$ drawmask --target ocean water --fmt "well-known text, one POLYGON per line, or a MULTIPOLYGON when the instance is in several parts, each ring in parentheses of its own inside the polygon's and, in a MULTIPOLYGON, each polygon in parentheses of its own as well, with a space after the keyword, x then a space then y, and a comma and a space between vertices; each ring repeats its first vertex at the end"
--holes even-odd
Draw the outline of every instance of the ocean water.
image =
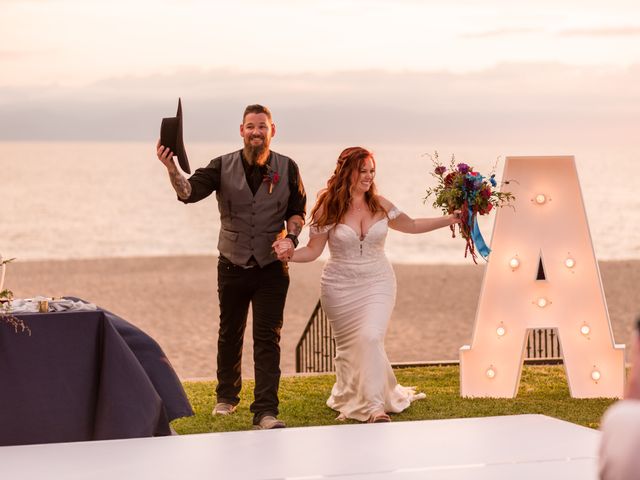
MULTIPOLYGON (((215 194, 197 204, 185 205, 177 201, 165 170, 156 158, 154 143, 87 143, 51 142, 47 143, 0 143, 0 254, 22 260, 201 254, 215 255, 219 223, 215 194)), ((544 155, 571 154, 575 157, 596 256, 601 260, 640 258, 640 198, 633 173, 640 151, 584 151, 496 146, 438 146, 442 159, 447 161, 451 153, 485 175, 497 162, 496 175, 500 178, 505 163, 499 159, 509 155, 544 155)), ((436 216, 440 213, 423 203, 424 191, 435 182, 429 174, 432 166, 426 153, 434 151, 430 145, 365 145, 374 151, 377 161, 378 191, 411 216, 436 216)), ((461 238, 452 239, 448 228, 422 235, 408 235, 390 231, 386 252, 392 261, 400 263, 470 263, 463 257, 464 247, 461 238)), ((317 191, 324 186, 335 165, 335 160, 344 146, 289 144, 278 144, 274 141, 272 148, 295 159, 299 165, 308 194, 310 211, 317 191)), ((188 151, 192 169, 206 165, 211 158, 240 148, 240 142, 232 144, 189 144, 188 151)), ((486 239, 490 240, 494 215, 480 218, 480 226, 486 239)), ((301 241, 306 242, 306 228, 301 241)))

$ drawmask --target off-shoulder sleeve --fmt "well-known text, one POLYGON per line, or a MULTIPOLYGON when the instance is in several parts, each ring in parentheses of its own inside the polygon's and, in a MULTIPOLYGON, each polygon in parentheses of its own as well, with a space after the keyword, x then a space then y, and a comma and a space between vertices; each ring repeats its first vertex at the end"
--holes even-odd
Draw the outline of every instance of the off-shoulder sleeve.
POLYGON ((322 227, 318 227, 313 225, 310 226, 310 237, 322 234, 329 232, 335 225, 336 224, 330 224, 322 227))
POLYGON ((393 207, 387 212, 389 220, 393 220, 399 216, 402 212, 395 206, 391 206, 393 207))

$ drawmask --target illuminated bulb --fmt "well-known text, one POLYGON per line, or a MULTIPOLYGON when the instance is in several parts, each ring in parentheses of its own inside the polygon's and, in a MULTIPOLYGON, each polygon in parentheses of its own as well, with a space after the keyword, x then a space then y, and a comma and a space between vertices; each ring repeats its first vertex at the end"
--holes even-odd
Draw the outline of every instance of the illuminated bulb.
POLYGON ((544 204, 546 201, 546 196, 543 194, 537 194, 535 198, 535 202, 540 205, 544 204))
POLYGON ((499 326, 496 330, 497 335, 501 337, 505 335, 506 331, 504 327, 503 326, 499 326))
POLYGON ((592 380, 596 381, 600 380, 601 376, 601 374, 599 370, 595 369, 591 372, 591 376, 592 380))
POLYGON ((590 327, 586 324, 583 324, 581 328, 580 327, 580 331, 584 336, 589 335, 590 331, 590 327))
POLYGON ((540 297, 536 302, 539 307, 542 308, 546 307, 548 303, 547 299, 543 297, 540 297))
POLYGON ((486 372, 486 374, 488 378, 492 379, 495 377, 496 373, 493 367, 489 367, 486 372))
POLYGON ((571 269, 572 268, 575 266, 575 261, 573 258, 569 257, 564 262, 566 267, 571 269))
POLYGON ((520 263, 518 258, 516 257, 514 257, 510 259, 509 264, 512 269, 516 269, 519 267, 520 263))

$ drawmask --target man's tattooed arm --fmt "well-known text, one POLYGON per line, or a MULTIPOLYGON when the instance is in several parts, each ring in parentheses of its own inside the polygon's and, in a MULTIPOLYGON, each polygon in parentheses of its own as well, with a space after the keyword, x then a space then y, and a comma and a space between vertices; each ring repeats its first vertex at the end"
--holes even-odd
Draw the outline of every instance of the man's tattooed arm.
POLYGON ((287 220, 287 229, 288 233, 296 236, 299 236, 301 232, 304 225, 304 219, 298 215, 294 215, 287 220))
POLYGON ((275 241, 272 246, 274 252, 280 261, 286 262, 290 260, 298 243, 297 238, 301 232, 304 224, 304 218, 298 215, 292 215, 287 221, 287 236, 275 241), (294 238, 290 238, 293 234, 294 238))
POLYGON ((180 173, 175 165, 173 165, 168 167, 168 171, 171 183, 179 198, 185 200, 189 198, 191 194, 192 188, 190 182, 180 173))

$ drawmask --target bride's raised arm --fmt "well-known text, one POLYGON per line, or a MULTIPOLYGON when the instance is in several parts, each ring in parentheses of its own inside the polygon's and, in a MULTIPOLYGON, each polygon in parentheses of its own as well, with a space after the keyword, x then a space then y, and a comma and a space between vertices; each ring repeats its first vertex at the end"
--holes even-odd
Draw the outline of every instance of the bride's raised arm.
MULTIPOLYGON (((397 216, 391 216, 388 224, 390 228, 405 233, 417 234, 431 231, 460 222, 460 212, 457 211, 450 215, 441 217, 427 218, 412 218, 403 212, 398 212, 396 208, 397 216)), ((388 213, 394 208, 393 204, 385 198, 380 196, 379 199, 383 207, 388 213)))

